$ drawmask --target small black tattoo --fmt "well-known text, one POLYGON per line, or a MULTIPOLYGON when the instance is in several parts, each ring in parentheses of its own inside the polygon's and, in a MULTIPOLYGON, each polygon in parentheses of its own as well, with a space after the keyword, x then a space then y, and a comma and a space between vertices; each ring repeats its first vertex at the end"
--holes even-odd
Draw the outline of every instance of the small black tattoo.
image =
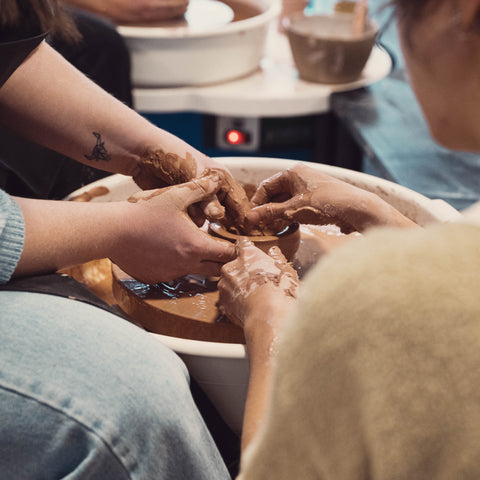
POLYGON ((102 142, 100 133, 92 132, 97 139, 96 144, 93 149, 91 155, 84 155, 87 159, 91 161, 93 160, 98 161, 102 160, 104 161, 108 161, 111 159, 111 155, 108 154, 103 141, 102 142))

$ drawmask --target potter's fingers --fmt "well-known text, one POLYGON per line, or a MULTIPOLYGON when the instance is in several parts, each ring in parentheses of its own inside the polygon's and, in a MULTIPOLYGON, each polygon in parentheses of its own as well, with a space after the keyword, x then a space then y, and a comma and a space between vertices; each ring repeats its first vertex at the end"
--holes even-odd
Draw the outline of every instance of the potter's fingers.
POLYGON ((240 236, 237 240, 236 244, 238 249, 246 249, 244 248, 249 247, 253 246, 253 243, 249 240, 247 236, 240 236))
POLYGON ((218 305, 221 309, 222 306, 225 302, 225 298, 224 298, 227 294, 227 290, 229 283, 229 282, 225 277, 227 270, 226 265, 222 266, 221 270, 220 277, 217 283, 217 288, 219 292, 219 298, 218 305))
POLYGON ((245 237, 241 237, 237 242, 237 260, 241 270, 248 271, 258 267, 259 264, 266 261, 268 264, 271 260, 267 253, 266 253, 245 237))
POLYGON ((154 197, 159 195, 165 190, 160 188, 158 189, 142 190, 137 192, 129 197, 127 201, 132 203, 136 203, 141 200, 149 200, 154 197))
POLYGON ((183 200, 185 208, 195 203, 210 200, 213 195, 217 192, 220 187, 220 177, 216 174, 212 174, 198 178, 195 178, 188 182, 178 186, 177 188, 184 190, 185 194, 183 200))
POLYGON ((272 198, 278 194, 284 193, 284 183, 285 185, 284 176, 284 172, 279 172, 281 173, 276 174, 261 182, 255 193, 251 199, 252 203, 257 205, 261 205, 269 202, 272 198))
POLYGON ((235 275, 238 271, 239 266, 239 262, 238 257, 232 261, 224 264, 223 265, 220 270, 220 277, 218 285, 220 291, 221 287, 231 282, 235 275))
POLYGON ((270 257, 276 261, 283 263, 287 263, 287 259, 286 258, 278 246, 274 246, 269 249, 268 254, 270 257))
POLYGON ((127 200, 132 203, 136 203, 143 200, 147 201, 153 198, 169 191, 176 191, 177 194, 183 196, 183 200, 186 208, 200 200, 204 199, 206 197, 210 197, 216 192, 219 187, 216 177, 204 177, 200 179, 195 179, 189 182, 177 185, 147 190, 141 190, 130 196, 127 200))
POLYGON ((274 262, 276 267, 280 270, 280 274, 283 280, 291 282, 288 288, 295 297, 295 291, 299 284, 299 280, 298 275, 296 271, 283 254, 278 246, 274 246, 269 249, 268 254, 274 262))
POLYGON ((247 219, 251 224, 256 225, 262 223, 267 225, 279 219, 288 220, 285 216, 285 212, 289 206, 289 202, 284 202, 282 203, 268 203, 254 208, 247 213, 247 219))
POLYGON ((245 214, 250 208, 250 202, 246 193, 242 185, 241 186, 228 172, 224 177, 219 197, 220 201, 225 207, 225 220, 227 224, 242 226, 245 220, 245 214))
POLYGON ((188 212, 191 218, 197 226, 202 226, 207 218, 211 222, 217 222, 222 219, 225 215, 225 209, 218 200, 216 196, 208 200, 200 201, 199 203, 191 205, 188 209, 188 212))
POLYGON ((206 217, 210 221, 215 222, 221 220, 225 215, 225 209, 220 203, 217 198, 213 198, 212 200, 201 202, 200 205, 206 217))
POLYGON ((239 237, 235 245, 237 248, 237 258, 244 259, 252 254, 252 252, 254 253, 257 248, 248 238, 249 237, 239 237))
POLYGON ((236 278, 239 268, 242 268, 242 266, 245 262, 245 248, 253 247, 253 243, 249 241, 247 237, 240 237, 235 244, 236 251, 236 255, 234 259, 223 266, 221 270, 221 276, 227 278, 236 278))
POLYGON ((234 244, 225 240, 215 238, 202 231, 199 232, 203 240, 199 239, 202 243, 202 256, 204 261, 209 261, 223 264, 231 261, 235 259, 237 255, 237 250, 234 244))

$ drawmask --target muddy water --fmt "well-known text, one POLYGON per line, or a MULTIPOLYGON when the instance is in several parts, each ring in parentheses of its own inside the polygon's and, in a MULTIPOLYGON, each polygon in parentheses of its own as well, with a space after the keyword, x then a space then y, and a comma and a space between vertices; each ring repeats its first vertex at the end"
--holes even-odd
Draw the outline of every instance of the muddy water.
MULTIPOLYGON (((265 10, 256 5, 234 0, 218 0, 219 2, 224 4, 231 8, 234 14, 232 22, 236 22, 248 19, 260 14, 265 10)), ((181 28, 189 27, 188 20, 184 17, 160 22, 151 22, 139 24, 128 24, 128 26, 143 27, 181 28)))
POLYGON ((249 4, 245 4, 244 2, 240 2, 232 0, 226 0, 222 2, 226 4, 234 11, 234 15, 233 22, 244 20, 258 15, 262 13, 262 9, 255 5, 249 4))

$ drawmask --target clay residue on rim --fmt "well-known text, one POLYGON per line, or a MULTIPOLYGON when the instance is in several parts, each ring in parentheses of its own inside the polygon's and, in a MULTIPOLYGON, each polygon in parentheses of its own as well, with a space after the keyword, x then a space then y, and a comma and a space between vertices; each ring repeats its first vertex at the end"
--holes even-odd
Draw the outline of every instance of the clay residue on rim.
POLYGON ((228 5, 234 12, 234 17, 233 22, 244 20, 251 18, 258 15, 262 13, 262 9, 253 4, 246 4, 245 2, 241 2, 233 0, 222 0, 222 2, 228 5))
POLYGON ((72 201, 84 202, 88 202, 94 198, 97 197, 101 196, 106 195, 110 192, 108 188, 104 186, 98 186, 90 189, 80 194, 70 198, 69 200, 72 201))
POLYGON ((185 157, 181 157, 175 153, 166 152, 160 149, 146 151, 139 160, 137 173, 132 176, 134 180, 140 188, 146 190, 175 184, 184 183, 196 177, 196 164, 195 160, 190 152, 186 152, 185 157))
MULTIPOLYGON (((231 0, 217 0, 221 3, 225 4, 233 10, 233 16, 232 23, 245 20, 259 15, 263 13, 263 9, 255 5, 254 2, 250 3, 246 3, 241 1, 231 0)), ((184 16, 179 16, 179 17, 164 21, 159 22, 137 23, 126 23, 122 25, 133 27, 145 27, 156 28, 154 27, 177 29, 175 28, 188 29, 189 25, 187 18, 184 16)))

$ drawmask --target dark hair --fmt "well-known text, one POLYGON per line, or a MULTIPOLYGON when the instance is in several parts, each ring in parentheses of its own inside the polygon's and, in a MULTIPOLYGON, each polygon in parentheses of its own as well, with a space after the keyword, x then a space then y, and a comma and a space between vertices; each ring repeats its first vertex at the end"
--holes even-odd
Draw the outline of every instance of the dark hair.
POLYGON ((438 0, 435 1, 431 0, 390 0, 387 2, 387 6, 392 6, 394 10, 396 17, 399 19, 406 21, 408 25, 412 25, 421 18, 428 13, 429 8, 432 8, 438 0))
MULTIPOLYGON (((392 6, 398 19, 404 21, 408 28, 412 27, 418 21, 426 16, 437 8, 439 4, 442 0, 388 0, 387 5, 392 6)), ((472 30, 478 32, 480 31, 480 11, 472 25, 472 30)), ((443 0, 444 3, 449 0, 443 0)))
POLYGON ((68 41, 75 41, 80 40, 81 36, 73 20, 59 0, 1 0, 0 17, 0 27, 11 29, 19 28, 23 31, 36 34, 48 32, 53 35, 60 37, 68 41))

